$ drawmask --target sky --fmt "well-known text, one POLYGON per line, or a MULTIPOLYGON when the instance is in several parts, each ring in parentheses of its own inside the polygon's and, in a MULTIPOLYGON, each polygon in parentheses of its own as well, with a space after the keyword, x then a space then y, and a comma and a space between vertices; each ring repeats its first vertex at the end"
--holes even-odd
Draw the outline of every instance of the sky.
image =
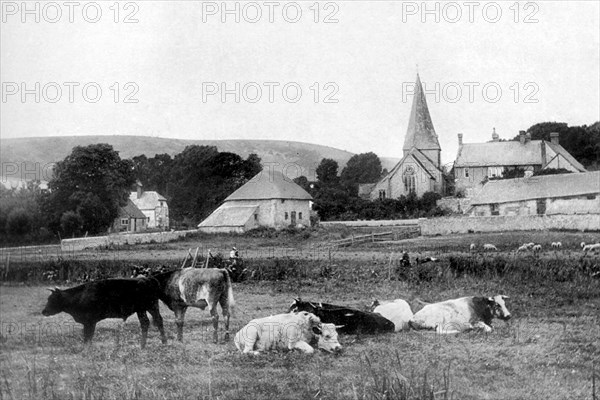
POLYGON ((49 3, 3 1, 0 28, 2 98, 0 105, 0 138, 76 135, 138 135, 186 139, 267 139, 300 141, 335 147, 355 153, 372 151, 380 156, 401 158, 417 71, 423 83, 432 119, 441 144, 443 163, 452 162, 457 152, 457 133, 463 133, 465 142, 490 141, 493 127, 504 138, 511 138, 537 122, 558 121, 574 125, 591 124, 600 119, 600 1, 475 2, 345 1, 295 1, 220 2, 170 0, 125 2, 103 1, 92 2, 80 1, 76 7, 61 1, 49 3))

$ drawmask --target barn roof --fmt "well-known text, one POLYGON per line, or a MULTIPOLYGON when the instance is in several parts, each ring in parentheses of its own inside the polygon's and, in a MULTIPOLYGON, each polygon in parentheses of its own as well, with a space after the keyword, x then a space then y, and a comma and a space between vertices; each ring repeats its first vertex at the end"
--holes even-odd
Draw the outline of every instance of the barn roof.
POLYGON ((119 218, 123 218, 127 217, 137 219, 146 219, 146 217, 142 212, 132 201, 128 199, 127 203, 124 207, 119 207, 119 218))
POLYGON ((421 150, 441 150, 428 108, 425 94, 423 90, 419 75, 417 74, 415 93, 413 99, 409 122, 403 147, 403 151, 407 151, 414 147, 421 150))
POLYGON ((198 225, 199 228, 204 227, 237 227, 244 226, 257 210, 259 206, 257 205, 250 205, 248 206, 234 206, 220 207, 216 210, 208 217, 198 225))
POLYGON ((590 172, 563 174, 536 176, 525 178, 496 180, 490 181, 485 184, 479 194, 471 200, 471 205, 477 205, 499 203, 505 203, 547 198, 556 198, 596 194, 600 194, 600 171, 590 172))
POLYGON ((144 210, 154 210, 155 208, 160 206, 160 201, 166 201, 166 198, 161 195, 155 191, 144 191, 138 199, 137 192, 131 192, 129 198, 139 209, 144 210))
POLYGON ((272 170, 270 171, 262 171, 255 176, 249 181, 226 198, 225 201, 246 200, 283 199, 312 200, 312 196, 301 187, 295 183, 292 179, 285 176, 279 171, 272 170))

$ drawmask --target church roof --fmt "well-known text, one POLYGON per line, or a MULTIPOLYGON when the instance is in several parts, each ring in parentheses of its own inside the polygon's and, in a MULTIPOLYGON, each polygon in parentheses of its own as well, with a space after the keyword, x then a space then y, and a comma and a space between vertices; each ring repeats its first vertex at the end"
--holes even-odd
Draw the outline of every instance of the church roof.
POLYGON ((225 201, 240 200, 283 199, 308 200, 312 200, 312 196, 290 178, 285 176, 279 171, 272 170, 270 171, 262 171, 255 176, 249 181, 226 198, 225 201))
POLYGON ((419 75, 417 74, 416 84, 407 132, 402 150, 407 151, 414 147, 420 150, 441 150, 428 108, 424 91, 423 90, 419 75))
POLYGON ((381 181, 391 178, 399 170, 402 165, 404 165, 408 157, 412 157, 423 169, 432 179, 436 179, 436 172, 441 170, 435 166, 435 164, 424 154, 419 150, 413 147, 396 165, 381 181))

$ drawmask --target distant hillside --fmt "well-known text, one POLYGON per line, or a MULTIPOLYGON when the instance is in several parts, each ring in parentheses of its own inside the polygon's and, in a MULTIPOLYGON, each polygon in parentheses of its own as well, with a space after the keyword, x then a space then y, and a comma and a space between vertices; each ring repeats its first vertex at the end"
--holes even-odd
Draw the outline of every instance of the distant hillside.
MULTIPOLYGON (((337 161, 341 170, 353 153, 330 147, 300 142, 267 140, 186 140, 150 137, 146 136, 68 136, 10 139, 0 140, 0 158, 2 162, 31 163, 40 163, 41 166, 64 159, 75 146, 99 143, 109 143, 120 153, 121 158, 130 158, 143 154, 149 157, 159 154, 167 153, 172 156, 180 152, 188 145, 209 145, 216 146, 218 150, 235 153, 245 158, 252 153, 258 154, 264 164, 270 163, 279 168, 287 168, 288 175, 295 175, 295 165, 299 166, 309 179, 314 179, 315 169, 323 158, 330 158, 337 161)), ((382 167, 390 170, 399 159, 382 158, 382 167)), ((3 174, 9 172, 3 168, 3 174)))

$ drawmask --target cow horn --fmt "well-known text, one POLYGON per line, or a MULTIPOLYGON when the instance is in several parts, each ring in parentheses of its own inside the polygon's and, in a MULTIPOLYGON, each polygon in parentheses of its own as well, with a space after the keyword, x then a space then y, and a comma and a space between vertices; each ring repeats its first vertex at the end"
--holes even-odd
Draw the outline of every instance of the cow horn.
POLYGON ((510 299, 510 297, 505 295, 501 295, 501 298, 504 299, 510 299))
POLYGON ((344 327, 346 325, 334 325, 336 329, 340 329, 344 327))

